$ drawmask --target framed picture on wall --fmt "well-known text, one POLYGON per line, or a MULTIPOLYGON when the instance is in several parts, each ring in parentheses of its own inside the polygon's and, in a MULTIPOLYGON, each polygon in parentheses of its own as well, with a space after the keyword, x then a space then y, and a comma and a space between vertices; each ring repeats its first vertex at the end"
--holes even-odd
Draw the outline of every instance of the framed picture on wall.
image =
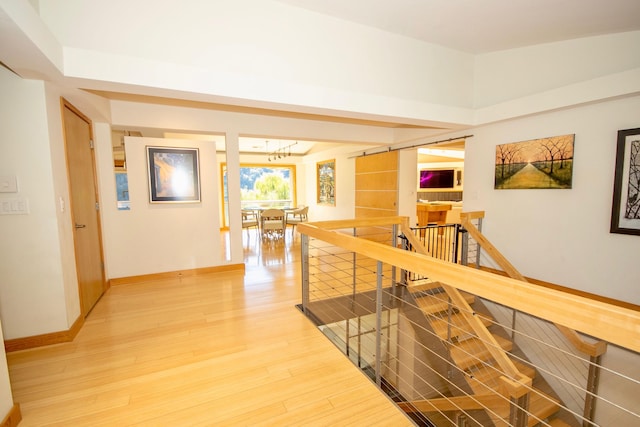
POLYGON ((198 148, 176 148, 147 146, 149 189, 151 203, 171 203, 200 202, 199 155, 198 148))
POLYGON ((572 189, 572 178, 575 134, 568 134, 559 136, 548 137, 532 140, 496 145, 494 189, 572 189))
POLYGON ((319 204, 335 206, 336 176, 336 166, 335 159, 333 159, 317 163, 317 203, 319 204))
POLYGON ((640 128, 618 131, 614 186, 612 211, 610 233, 640 235, 640 128))

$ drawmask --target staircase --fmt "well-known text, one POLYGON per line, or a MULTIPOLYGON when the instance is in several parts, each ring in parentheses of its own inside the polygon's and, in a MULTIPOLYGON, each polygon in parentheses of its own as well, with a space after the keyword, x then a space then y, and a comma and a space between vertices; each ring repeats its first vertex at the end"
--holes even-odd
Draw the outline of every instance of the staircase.
POLYGON ((424 315, 432 334, 445 346, 449 361, 449 373, 441 373, 450 378, 456 375, 464 379, 462 387, 453 387, 441 398, 400 403, 401 407, 408 412, 420 412, 428 416, 447 412, 447 419, 460 419, 460 414, 482 409, 485 413, 476 421, 468 419, 459 425, 487 425, 487 419, 496 427, 516 425, 529 426, 578 427, 577 422, 571 417, 560 418, 559 411, 561 403, 543 378, 538 376, 534 368, 521 360, 526 360, 499 325, 495 324, 491 316, 481 303, 472 295, 460 292, 466 307, 460 307, 453 303, 447 289, 439 283, 422 280, 409 284, 407 289, 424 315), (509 378, 513 378, 501 367, 506 363, 495 360, 502 354, 507 356, 515 369, 525 381, 530 380, 531 388, 521 387, 516 400, 520 406, 525 406, 526 410, 517 415, 510 414, 514 407, 511 403, 514 399, 509 390, 509 378), (469 321, 469 314, 464 312, 471 306, 472 314, 491 335, 492 340, 480 339, 476 323, 475 330, 469 321))

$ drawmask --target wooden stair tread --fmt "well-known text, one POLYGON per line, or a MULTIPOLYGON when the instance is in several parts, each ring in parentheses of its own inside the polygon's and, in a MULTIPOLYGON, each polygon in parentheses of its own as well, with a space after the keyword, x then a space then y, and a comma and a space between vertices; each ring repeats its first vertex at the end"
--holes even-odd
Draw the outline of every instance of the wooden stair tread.
POLYGON ((558 418, 555 418, 549 421, 548 422, 549 426, 552 427, 573 427, 572 425, 567 423, 563 420, 558 418))
MULTIPOLYGON (((546 394, 534 389, 530 396, 529 412, 535 416, 529 416, 527 425, 530 427, 536 426, 539 422, 539 420, 544 420, 557 412, 560 406, 557 400, 546 394)), ((508 426, 508 420, 510 408, 508 404, 503 407, 497 408, 491 408, 493 413, 489 412, 489 415, 496 427, 508 426)))
POLYGON ((437 281, 433 281, 430 279, 418 279, 416 280, 411 280, 408 284, 407 288, 412 294, 420 292, 430 291, 436 289, 441 288, 441 283, 437 281))
MULTIPOLYGON (((503 373, 498 369, 491 366, 481 365, 469 369, 466 376, 467 382, 472 389, 477 394, 487 393, 487 387, 498 384, 499 378, 503 373)), ((528 364, 512 359, 514 364, 520 373, 532 379, 534 379, 536 375, 536 370, 528 364)))
MULTIPOLYGON (((440 282, 431 282, 427 280, 418 284, 414 283, 408 286, 409 292, 413 295, 417 305, 423 312, 429 321, 434 331, 439 338, 446 342, 450 328, 451 338, 459 340, 450 344, 450 356, 457 367, 465 372, 465 378, 475 394, 487 394, 487 388, 493 384, 497 388, 500 384, 500 371, 492 367, 494 363, 491 353, 480 339, 474 337, 465 338, 472 335, 473 331, 464 316, 453 305, 454 311, 451 316, 433 316, 438 313, 449 312, 451 306, 446 292, 432 292, 442 286, 440 282)), ((529 412, 533 415, 528 418, 528 426, 532 427, 538 424, 540 420, 545 420, 558 412, 560 405, 557 400, 535 389, 530 395, 529 412)), ((488 413, 496 427, 508 426, 508 421, 510 406, 507 399, 504 405, 500 404, 493 408, 488 413)), ((511 359, 520 373, 532 379, 537 375, 535 369, 525 363, 511 359)), ((509 352, 513 347, 513 343, 509 339, 493 334, 494 339, 504 351, 509 352)), ((492 326, 493 320, 489 315, 479 314, 482 322, 486 327, 492 326)), ((560 419, 554 419, 549 422, 552 427, 567 427, 570 426, 560 419)), ((461 292, 466 302, 471 305, 475 302, 475 296, 465 292, 461 292)))
MULTIPOLYGON (((423 295, 415 298, 417 304, 424 313, 428 315, 443 312, 449 310, 449 304, 447 295, 445 292, 432 295, 423 295)), ((475 296, 469 293, 461 292, 465 300, 468 304, 472 304, 475 300, 475 296)))
MULTIPOLYGON (((450 354, 457 367, 463 370, 467 370, 473 366, 483 364, 481 363, 492 359, 491 355, 484 343, 477 338, 473 338, 462 341, 460 341, 451 345, 450 354)), ((509 340, 496 335, 493 336, 502 349, 509 352, 513 347, 513 343, 509 340)))
MULTIPOLYGON (((454 313, 449 320, 449 316, 443 317, 437 317, 435 318, 429 317, 429 320, 434 331, 442 340, 446 340, 449 330, 449 323, 451 326, 451 339, 474 332, 463 314, 459 313, 454 313)), ((493 323, 493 319, 489 315, 479 314, 479 316, 483 324, 487 327, 493 323)))
MULTIPOLYGON (((465 397, 439 398, 420 401, 404 402, 399 403, 400 408, 408 412, 422 412, 426 413, 448 411, 459 411, 460 405, 467 407, 472 401, 476 404, 485 405, 490 410, 486 412, 496 427, 509 427, 510 404, 509 398, 494 392, 492 400, 486 391, 482 394, 477 394, 477 401, 473 395, 465 397), (492 403, 488 403, 487 398, 491 399, 492 403)), ((530 395, 529 414, 527 426, 532 427, 538 425, 542 419, 545 421, 557 413, 560 407, 559 402, 538 390, 534 389, 530 395)), ((560 419, 555 418, 548 423, 554 427, 573 427, 560 419)))

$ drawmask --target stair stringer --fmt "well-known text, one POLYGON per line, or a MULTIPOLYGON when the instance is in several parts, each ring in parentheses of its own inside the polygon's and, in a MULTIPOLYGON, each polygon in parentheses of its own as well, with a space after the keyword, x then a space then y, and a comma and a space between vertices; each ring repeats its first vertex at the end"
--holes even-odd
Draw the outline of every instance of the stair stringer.
MULTIPOLYGON (((535 379, 535 383, 534 388, 548 396, 548 398, 542 399, 545 404, 546 408, 541 410, 540 419, 546 419, 554 415, 561 402, 559 398, 544 379, 544 378, 535 374, 535 370, 530 368, 524 370, 535 379)), ((458 380, 456 385, 462 390, 476 389, 469 394, 471 395, 476 395, 480 398, 487 398, 479 391, 477 386, 473 387, 476 380, 470 370, 461 370, 455 369, 456 372, 465 372, 461 375, 467 384, 462 385, 458 380)), ((465 301, 466 307, 462 307, 469 313, 473 313, 474 316, 480 313, 488 316, 492 315, 480 300, 474 300, 471 306, 465 301)), ((508 354, 510 353, 519 355, 516 357, 523 362, 522 363, 518 363, 519 369, 514 363, 513 366, 520 375, 520 370, 522 370, 523 363, 527 365, 528 361, 520 349, 516 347, 509 347, 509 351, 503 353, 508 354)), ((493 425, 502 425, 503 421, 499 418, 506 416, 504 411, 508 409, 508 397, 505 401, 505 407, 507 407, 495 412, 502 414, 498 417, 495 413, 491 417, 494 421, 493 425)), ((493 325, 491 328, 496 336, 499 336, 503 339, 510 339, 503 328, 493 325)), ((455 343, 444 341, 439 338, 438 339, 447 350, 449 360, 451 361, 450 348, 455 343)), ((429 320, 431 316, 422 310, 421 310, 428 324, 430 332, 433 333, 434 331, 429 320)), ((562 417, 567 423, 567 425, 573 425, 578 426, 575 420, 569 417, 569 420, 564 419, 567 417, 562 417)), ((535 418, 531 417, 529 425, 536 425, 535 418)), ((410 285, 409 292, 418 304, 410 285)), ((456 394, 452 393, 448 395, 453 396, 464 394, 464 392, 460 391, 456 394)), ((431 339, 435 338, 435 336, 431 334, 431 339)), ((454 291, 459 293, 458 289, 454 289, 454 291)), ((538 405, 538 401, 535 406, 544 406, 542 405, 538 405)), ((422 405, 415 405, 416 407, 420 407, 422 405)), ((489 327, 485 329, 489 332, 489 327)), ((489 364, 493 364, 493 362, 488 362, 489 364)), ((541 400, 536 397, 537 401, 541 400)), ((417 306, 415 310, 419 310, 417 306)), ((411 406, 410 402, 407 406, 411 406)), ((406 409, 406 405, 402 405, 406 409)), ((499 366, 498 369, 502 371, 499 366)), ((508 411, 506 413, 508 416, 508 411)))
MULTIPOLYGON (((427 316, 417 305, 414 294, 406 292, 403 299, 406 303, 401 306, 401 312, 407 317, 414 332, 416 341, 420 343, 425 360, 423 362, 447 380, 440 381, 437 385, 429 383, 428 388, 432 390, 432 395, 424 397, 428 399, 448 398, 472 395, 473 391, 468 382, 468 376, 464 371, 457 368, 451 360, 450 347, 446 342, 440 339, 434 330, 427 316)), ((432 412, 427 414, 412 406, 410 401, 398 403, 407 412, 420 412, 437 425, 444 425, 456 416, 456 414, 445 414, 444 418, 441 414, 432 412)), ((472 414, 473 418, 485 425, 491 425, 491 422, 485 411, 481 410, 466 411, 472 414)))

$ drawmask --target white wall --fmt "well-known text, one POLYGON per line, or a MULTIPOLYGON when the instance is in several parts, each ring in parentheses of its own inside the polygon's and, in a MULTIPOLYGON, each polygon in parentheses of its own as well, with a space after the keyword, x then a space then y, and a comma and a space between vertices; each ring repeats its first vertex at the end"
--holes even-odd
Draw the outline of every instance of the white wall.
POLYGON ((220 223, 218 204, 219 172, 214 143, 205 141, 149 138, 125 137, 125 145, 131 210, 117 210, 116 203, 115 181, 111 157, 100 159, 102 183, 107 183, 101 191, 103 223, 103 232, 106 238, 104 243, 108 269, 108 278, 117 278, 172 271, 210 267, 225 264, 225 255, 221 252, 220 223), (149 198, 146 146, 186 147, 199 149, 200 169, 201 203, 151 204, 149 198))
MULTIPOLYGON (((640 68, 640 31, 630 32, 578 39, 494 52, 480 55, 476 58, 475 71, 474 99, 476 108, 499 104, 511 100, 551 91, 558 88, 569 87, 575 83, 586 82, 640 68)), ((563 102, 562 98, 556 98, 555 102, 563 102)))
POLYGON ((416 207, 417 195, 418 169, 414 166, 417 164, 418 156, 417 148, 399 151, 399 177, 398 206, 398 214, 402 216, 408 216, 410 225, 417 224, 417 212, 416 207))
POLYGON ((640 237, 609 233, 613 188, 617 130, 639 127, 640 96, 604 102, 508 121, 474 129, 474 137, 466 141, 464 211, 484 210, 486 214, 482 231, 490 240, 524 275, 581 290, 640 305, 640 294, 636 289, 640 279, 640 271, 634 265, 640 252, 640 237), (494 190, 495 145, 564 134, 575 134, 573 188, 566 190, 494 190))
POLYGON ((355 159, 352 154, 353 146, 338 145, 335 149, 309 155, 303 158, 306 203, 309 207, 309 221, 321 221, 339 219, 349 219, 355 217, 355 159), (317 163, 335 159, 335 206, 318 204, 317 183, 317 163))
MULTIPOLYGON (((0 199, 19 197, 28 202, 29 213, 25 215, 0 215, 0 233, 3 243, 0 247, 0 312, 5 339, 9 339, 65 330, 70 326, 65 290, 73 287, 74 277, 64 277, 63 256, 61 250, 61 239, 57 211, 58 204, 53 182, 59 182, 53 167, 52 150, 48 125, 47 102, 44 83, 40 81, 22 80, 0 66, 0 151, 0 175, 16 176, 18 181, 18 193, 0 193, 0 199)), ((56 121, 60 122, 59 102, 56 121)))

